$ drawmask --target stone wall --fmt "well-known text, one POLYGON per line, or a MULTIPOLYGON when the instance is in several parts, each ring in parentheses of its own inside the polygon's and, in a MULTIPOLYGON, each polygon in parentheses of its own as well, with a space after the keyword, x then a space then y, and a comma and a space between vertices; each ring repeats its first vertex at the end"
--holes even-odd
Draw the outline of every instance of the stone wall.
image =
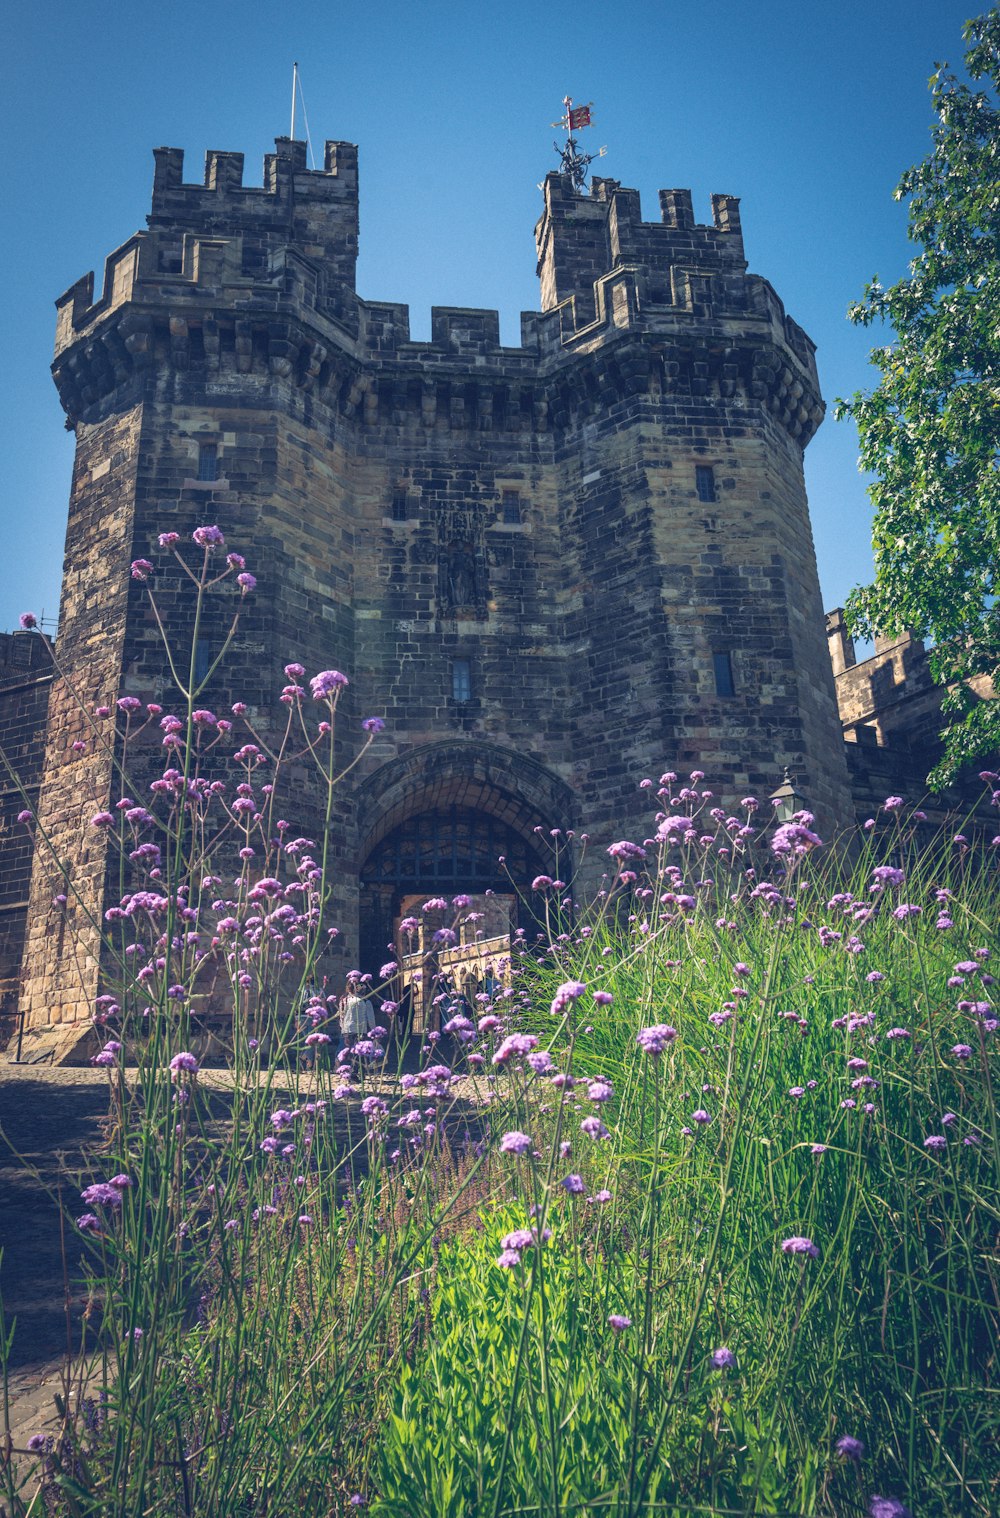
MULTIPOLYGON (((928 829, 953 823, 957 816, 972 816, 977 828, 993 833, 997 819, 990 803, 991 785, 985 791, 978 774, 988 761, 973 764, 948 787, 934 794, 927 787, 927 777, 944 754, 940 735, 945 720, 941 712, 942 688, 934 682, 926 646, 910 633, 876 638, 873 655, 859 661, 842 607, 826 614, 827 633, 840 717, 844 735, 855 813, 860 822, 876 814, 887 795, 900 795, 926 812, 928 829)), ((979 699, 995 699, 990 681, 981 678, 973 684, 979 699)))
POLYGON ((0 633, 0 1048, 16 1033, 20 965, 25 933, 32 864, 32 841, 29 829, 17 820, 20 812, 37 809, 52 672, 49 639, 33 632, 0 633))

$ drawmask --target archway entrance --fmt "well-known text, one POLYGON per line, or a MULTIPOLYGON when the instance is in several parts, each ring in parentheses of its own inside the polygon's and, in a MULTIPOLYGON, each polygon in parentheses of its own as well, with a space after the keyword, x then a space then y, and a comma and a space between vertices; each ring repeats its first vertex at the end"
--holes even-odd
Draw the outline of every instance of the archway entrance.
POLYGON ((521 901, 530 897, 531 878, 543 871, 537 852, 521 834, 491 814, 452 805, 415 814, 384 837, 370 853, 360 872, 361 909, 360 944, 363 969, 375 972, 395 938, 398 922, 413 904, 408 898, 449 897, 460 894, 486 898, 496 904, 485 907, 488 929, 498 929, 503 918, 527 929, 535 920, 521 901))
POLYGON ((521 833, 491 813, 451 804, 419 812, 403 821, 375 845, 359 872, 361 969, 377 977, 380 966, 400 947, 400 921, 417 917, 422 928, 401 947, 410 949, 400 987, 415 998, 418 1020, 426 1021, 429 995, 427 985, 410 986, 413 970, 426 966, 430 955, 440 983, 457 996, 488 984, 498 976, 498 964, 509 952, 511 934, 519 927, 532 936, 538 926, 531 907, 531 880, 544 871, 537 849, 521 833), (433 950, 433 931, 441 927, 454 928, 458 942, 433 950), (425 914, 421 907, 431 897, 449 902, 448 909, 425 914), (450 906, 455 896, 472 898, 460 912, 450 906))
POLYGON ((475 739, 443 741, 414 748, 377 769, 358 786, 354 799, 359 841, 359 965, 374 977, 400 946, 398 928, 401 918, 412 915, 428 925, 415 951, 431 951, 434 975, 447 974, 456 984, 464 971, 481 983, 489 979, 500 950, 506 953, 511 932, 522 927, 531 940, 539 925, 531 908, 539 902, 530 889, 534 876, 543 874, 571 880, 566 830, 574 825, 575 799, 567 783, 533 758, 475 739), (448 946, 433 945, 434 930, 457 927, 462 941, 448 946), (442 898, 450 905, 436 916, 416 910, 430 897, 442 898), (456 895, 473 898, 458 924, 451 903, 456 895), (550 847, 550 831, 563 828, 558 867, 550 847))

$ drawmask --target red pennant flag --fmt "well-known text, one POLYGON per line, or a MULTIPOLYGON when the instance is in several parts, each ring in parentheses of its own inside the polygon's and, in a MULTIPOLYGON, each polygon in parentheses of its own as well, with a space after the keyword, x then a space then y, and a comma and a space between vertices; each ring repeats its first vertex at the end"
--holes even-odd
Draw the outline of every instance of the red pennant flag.
POLYGON ((571 109, 568 114, 568 121, 570 133, 591 124, 590 107, 586 105, 571 109))

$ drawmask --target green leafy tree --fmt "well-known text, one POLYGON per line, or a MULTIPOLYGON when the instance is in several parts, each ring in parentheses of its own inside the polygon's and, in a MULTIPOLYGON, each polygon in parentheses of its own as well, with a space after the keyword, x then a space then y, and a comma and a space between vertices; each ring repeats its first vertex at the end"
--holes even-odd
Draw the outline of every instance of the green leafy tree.
POLYGON ((991 679, 1000 693, 1000 130, 1000 8, 996 7, 965 26, 967 84, 939 64, 930 82, 936 118, 931 154, 903 175, 894 198, 908 201, 909 238, 921 248, 904 279, 886 289, 876 277, 848 315, 856 324, 890 323, 896 341, 871 353, 881 377, 876 390, 839 403, 837 415, 854 417, 861 438, 860 466, 872 472, 874 584, 854 590, 846 606, 853 631, 866 636, 912 631, 930 641, 933 678, 945 686, 945 756, 930 778, 941 785, 966 761, 1000 749, 1000 700, 991 700, 991 679))

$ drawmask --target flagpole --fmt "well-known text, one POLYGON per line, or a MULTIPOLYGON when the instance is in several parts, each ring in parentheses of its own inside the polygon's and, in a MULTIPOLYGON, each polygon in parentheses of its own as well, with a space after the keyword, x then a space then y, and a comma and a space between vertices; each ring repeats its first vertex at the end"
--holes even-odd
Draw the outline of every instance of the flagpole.
POLYGON ((293 62, 292 96, 291 105, 291 117, 290 136, 291 140, 295 140, 296 99, 298 66, 297 62, 293 62))

